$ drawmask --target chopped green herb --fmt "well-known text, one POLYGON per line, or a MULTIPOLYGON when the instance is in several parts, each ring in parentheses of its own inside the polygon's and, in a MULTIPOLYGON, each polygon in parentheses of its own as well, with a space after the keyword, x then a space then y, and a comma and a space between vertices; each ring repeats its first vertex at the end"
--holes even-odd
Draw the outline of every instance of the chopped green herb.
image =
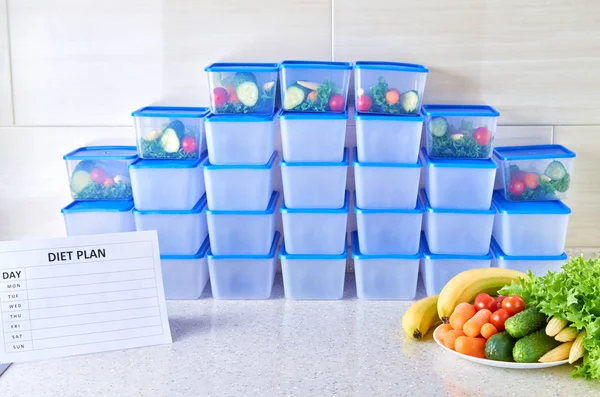
POLYGON ((142 138, 141 143, 142 158, 167 159, 192 159, 198 157, 198 153, 186 153, 180 148, 177 152, 171 153, 166 152, 158 139, 150 141, 148 141, 142 138))
POLYGON ((389 90, 388 84, 383 77, 379 77, 378 82, 375 86, 371 87, 369 94, 373 101, 373 103, 370 111, 376 113, 380 113, 401 114, 406 113, 399 102, 395 104, 389 104, 386 98, 386 94, 389 90))
POLYGON ((107 187, 102 184, 90 183, 82 190, 73 197, 78 200, 126 200, 132 198, 132 189, 130 184, 118 183, 107 187))
POLYGON ((462 158, 479 159, 488 158, 491 150, 491 145, 482 146, 478 144, 474 137, 469 133, 465 133, 460 139, 454 140, 450 138, 448 134, 439 137, 432 134, 430 134, 432 146, 430 156, 440 158, 462 158))
POLYGON ((329 105, 329 99, 332 94, 340 93, 338 92, 340 91, 336 88, 335 83, 327 79, 319 86, 319 87, 316 91, 316 96, 315 100, 305 100, 299 105, 292 109, 293 111, 316 112, 322 112, 330 110, 329 105))
POLYGON ((259 99, 257 103, 253 106, 246 106, 240 102, 236 103, 232 102, 228 102, 224 105, 217 108, 217 113, 267 113, 271 111, 273 104, 275 93, 274 87, 268 90, 263 90, 259 99))

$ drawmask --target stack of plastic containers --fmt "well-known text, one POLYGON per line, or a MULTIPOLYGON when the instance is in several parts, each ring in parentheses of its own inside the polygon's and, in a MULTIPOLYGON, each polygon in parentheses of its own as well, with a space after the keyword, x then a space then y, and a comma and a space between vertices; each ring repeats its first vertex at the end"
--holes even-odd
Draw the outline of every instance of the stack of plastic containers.
POLYGON ((211 100, 211 114, 205 121, 208 160, 203 166, 207 203, 206 213, 210 242, 210 247, 207 256, 212 292, 214 299, 266 299, 270 297, 276 269, 276 254, 280 237, 275 230, 276 212, 279 202, 279 193, 273 190, 274 169, 277 156, 275 149, 275 121, 276 113, 274 107, 279 64, 255 64, 217 63, 204 68, 208 75, 211 100))
POLYGON ((139 159, 129 165, 129 169, 135 207, 133 213, 136 231, 157 230, 166 299, 197 299, 201 294, 208 280, 208 270, 205 256, 208 249, 207 224, 203 211, 206 207, 205 186, 201 167, 207 156, 201 150, 204 140, 204 119, 209 112, 206 108, 157 107, 150 106, 132 112, 137 136, 137 148, 139 159))
POLYGON ((358 230, 352 235, 352 250, 355 267, 357 294, 360 299, 413 299, 416 293, 420 254, 420 234, 424 208, 417 198, 422 164, 419 158, 419 152, 423 119, 420 110, 428 69, 421 65, 387 62, 357 62, 354 66, 355 74, 356 110, 355 114, 357 146, 354 150, 353 161, 356 188, 354 206, 358 230))

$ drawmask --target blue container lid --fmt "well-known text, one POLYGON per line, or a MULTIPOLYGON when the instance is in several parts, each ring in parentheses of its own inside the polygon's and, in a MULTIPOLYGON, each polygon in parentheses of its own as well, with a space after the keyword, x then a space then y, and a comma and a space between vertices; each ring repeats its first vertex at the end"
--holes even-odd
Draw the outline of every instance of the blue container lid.
POLYGON ((129 168, 139 169, 148 168, 166 169, 179 168, 196 168, 206 160, 207 160, 208 155, 207 151, 201 154, 200 158, 187 160, 185 159, 167 159, 163 160, 155 159, 145 159, 141 158, 135 161, 129 165, 129 168))
POLYGON ((253 114, 250 113, 246 114, 212 114, 208 115, 205 119, 205 123, 226 122, 267 122, 274 121, 279 109, 275 109, 273 113, 269 115, 253 114))
POLYGON ((336 209, 309 208, 289 208, 285 206, 285 199, 280 209, 280 213, 288 213, 293 214, 293 213, 316 214, 340 214, 344 213, 345 214, 349 213, 349 191, 346 191, 345 194, 344 206, 342 208, 336 209))
POLYGON ((427 116, 462 116, 485 117, 499 117, 500 113, 491 106, 483 105, 449 105, 432 104, 428 105, 422 105, 422 113, 427 116))
POLYGON ((357 200, 356 199, 356 191, 353 192, 354 202, 354 212, 361 214, 389 214, 393 213, 408 214, 424 214, 424 209, 423 205, 419 199, 416 200, 416 205, 414 209, 387 209, 389 208, 382 209, 365 209, 359 208, 356 204, 357 200))
POLYGON ((366 113, 360 113, 355 109, 353 118, 356 120, 376 120, 396 122, 423 122, 425 117, 420 113, 416 115, 402 115, 388 114, 366 113))
POLYGON ((281 250, 279 254, 279 259, 296 260, 343 260, 347 259, 348 255, 348 248, 346 243, 342 254, 290 254, 286 252, 285 241, 282 245, 281 250))
POLYGON ((253 165, 249 164, 241 165, 216 165, 212 164, 209 160, 203 165, 203 169, 214 170, 228 170, 251 169, 271 169, 273 166, 278 153, 275 150, 267 163, 262 165, 253 165))
POLYGON ((563 252, 561 255, 553 256, 514 256, 506 255, 502 250, 495 239, 492 236, 491 243, 491 251, 497 259, 506 260, 510 261, 511 260, 539 261, 558 260, 567 260, 568 258, 567 254, 563 252))
POLYGON ((209 109, 204 107, 181 107, 159 106, 147 106, 132 112, 132 116, 137 117, 153 117, 176 118, 201 118, 205 116, 209 113, 209 109))
POLYGON ((268 204, 267 208, 264 210, 211 210, 207 208, 203 211, 207 214, 216 215, 269 215, 274 213, 276 207, 279 200, 280 194, 278 191, 273 191, 268 204))
POLYGON ((201 198, 195 205, 192 209, 188 210, 139 210, 135 208, 133 210, 133 214, 148 215, 154 214, 163 215, 181 215, 198 214, 202 213, 206 206, 207 202, 206 193, 201 198))
POLYGON ((514 202, 506 199, 504 191, 498 190, 493 192, 492 203, 498 213, 505 214, 540 214, 555 215, 570 214, 572 210, 560 200, 546 201, 526 201, 514 202))
POLYGON ((465 159, 443 158, 433 158, 429 157, 425 149, 421 149, 421 154, 424 160, 427 167, 456 168, 467 168, 490 169, 496 169, 497 165, 495 161, 490 158, 486 159, 465 159))
POLYGON ((493 256, 491 251, 484 255, 473 255, 451 254, 435 254, 430 251, 426 238, 424 233, 422 231, 421 236, 421 252, 424 258, 435 260, 443 259, 466 260, 492 260, 493 256))
POLYGON ((205 257, 210 247, 209 237, 206 237, 202 245, 197 253, 192 255, 161 255, 160 258, 162 260, 195 260, 200 259, 205 257))
POLYGON ((353 158, 352 165, 356 167, 377 167, 400 168, 422 168, 422 163, 420 159, 421 158, 417 158, 417 162, 413 164, 402 163, 382 162, 359 162, 357 154, 357 147, 353 147, 353 158))
POLYGON ((134 204, 133 200, 92 200, 88 201, 74 201, 62 209, 61 213, 65 214, 83 212, 128 212, 132 211, 134 204))
POLYGON ((284 167, 293 167, 297 166, 308 167, 319 167, 326 166, 331 167, 336 166, 347 167, 349 164, 349 149, 344 147, 343 160, 340 162, 286 162, 285 160, 281 160, 279 163, 280 166, 284 167))
POLYGON ((352 249, 352 259, 361 259, 365 260, 374 259, 395 259, 418 260, 422 257, 421 251, 413 255, 401 254, 365 254, 361 253, 359 243, 358 234, 356 230, 351 233, 352 249))
POLYGON ((557 144, 553 144, 549 145, 537 145, 523 146, 501 147, 495 148, 493 152, 500 160, 528 160, 543 159, 566 158, 575 158, 576 154, 565 147, 557 144))
POLYGON ((348 62, 342 62, 320 61, 298 60, 284 60, 280 65, 281 68, 295 68, 318 69, 325 69, 348 70, 352 70, 352 64, 348 62))
POLYGON ((79 148, 63 156, 63 160, 133 160, 137 159, 137 148, 134 146, 88 146, 79 148))
POLYGON ((272 244, 269 253, 265 255, 251 255, 239 254, 235 255, 231 254, 223 255, 217 255, 213 254, 211 250, 208 250, 207 257, 212 260, 229 259, 249 260, 253 260, 270 259, 275 257, 277 249, 279 244, 280 236, 280 232, 275 232, 272 244))
POLYGON ((243 72, 277 72, 279 69, 279 63, 246 63, 224 62, 219 63, 213 63, 205 67, 204 71, 209 72, 234 72, 238 71, 243 72))
POLYGON ((430 70, 423 65, 419 64, 403 63, 399 62, 377 61, 357 61, 354 65, 354 69, 381 70, 386 70, 401 71, 421 73, 426 73, 430 70))
POLYGON ((278 119, 289 120, 329 120, 348 119, 348 114, 347 109, 342 113, 313 112, 301 112, 281 111, 278 116, 278 119))
POLYGON ((462 209, 432 208, 429 201, 425 190, 423 189, 419 194, 419 199, 421 200, 426 212, 435 213, 442 213, 465 214, 471 214, 484 215, 495 214, 496 212, 494 208, 490 206, 490 209, 486 210, 462 209))

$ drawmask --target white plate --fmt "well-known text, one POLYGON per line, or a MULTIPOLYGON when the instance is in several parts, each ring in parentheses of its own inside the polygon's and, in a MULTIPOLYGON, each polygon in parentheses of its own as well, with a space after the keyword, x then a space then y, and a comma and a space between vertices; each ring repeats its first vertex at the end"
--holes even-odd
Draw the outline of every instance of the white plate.
POLYGON ((437 333, 441 325, 435 329, 435 330, 433 335, 435 342, 445 350, 457 356, 472 362, 478 363, 483 365, 502 368, 519 369, 539 369, 559 366, 568 363, 568 360, 546 363, 522 363, 510 362, 496 361, 488 359, 483 359, 462 354, 448 348, 437 338, 437 333))

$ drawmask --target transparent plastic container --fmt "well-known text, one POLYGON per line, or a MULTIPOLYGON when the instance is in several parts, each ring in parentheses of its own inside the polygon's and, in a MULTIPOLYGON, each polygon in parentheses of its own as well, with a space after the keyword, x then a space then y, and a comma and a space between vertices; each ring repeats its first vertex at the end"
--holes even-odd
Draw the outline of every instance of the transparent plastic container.
POLYGON ((461 272, 472 269, 491 267, 492 255, 490 251, 483 255, 437 254, 433 253, 429 248, 427 239, 422 234, 421 243, 421 249, 423 257, 420 272, 424 283, 426 294, 429 296, 439 294, 448 281, 461 272))
MULTIPOLYGON (((391 163, 373 163, 353 161, 356 191, 356 202, 358 207, 366 209, 413 209, 417 200, 422 163, 419 159, 413 164, 391 163)), ((353 154, 353 158, 356 158, 356 147, 353 154)))
POLYGON ((344 204, 344 195, 346 187, 347 172, 349 163, 348 155, 349 157, 348 149, 344 149, 344 154, 342 162, 280 162, 285 200, 287 208, 341 208, 344 204))
POLYGON ((136 210, 188 210, 193 208, 205 193, 204 177, 201 166, 207 159, 206 154, 199 159, 191 160, 166 160, 160 161, 139 159, 129 166, 136 210))
POLYGON ((496 170, 497 166, 493 160, 479 160, 435 159, 428 157, 423 149, 422 154, 424 165, 424 186, 431 204, 435 208, 466 209, 489 209, 494 188, 496 170))
POLYGON ((320 254, 309 254, 301 255, 287 253, 285 242, 282 246, 279 256, 281 263, 285 295, 287 299, 306 300, 337 300, 343 297, 347 255, 348 257, 347 246, 341 254, 326 255, 320 254))
POLYGON ((513 256, 505 254, 494 239, 492 237, 491 250, 494 256, 492 263, 492 267, 506 268, 526 273, 530 270, 537 276, 543 276, 549 271, 556 272, 561 271, 562 266, 568 261, 568 256, 564 252, 560 255, 556 255, 546 256, 542 255, 530 256, 513 256))
POLYGON ((284 237, 287 253, 292 254, 312 254, 339 255, 343 253, 347 245, 346 231, 349 209, 349 192, 346 191, 344 206, 338 209, 300 209, 287 207, 287 195, 280 210, 282 214, 284 237))
POLYGON ((419 244, 422 221, 424 209, 420 201, 415 198, 416 206, 414 209, 362 209, 355 204, 354 209, 356 216, 358 235, 361 242, 362 252, 369 255, 376 254, 399 254, 412 255, 419 252, 419 244))
POLYGON ((500 147, 494 150, 494 154, 502 165, 503 183, 504 191, 507 199, 513 201, 546 201, 567 199, 571 185, 573 162, 576 154, 563 146, 559 145, 534 145, 530 146, 500 147))
POLYGON ((283 110, 298 112, 323 112, 344 113, 347 108, 347 97, 352 64, 343 62, 308 61, 286 60, 280 64, 280 82, 283 110))
POLYGON ((279 115, 284 162, 339 162, 343 161, 345 138, 346 138, 347 112, 341 113, 296 113, 283 111, 279 115))
POLYGON ((276 216, 275 212, 279 202, 279 192, 272 192, 268 206, 265 210, 217 210, 205 209, 212 253, 219 255, 235 255, 239 254, 250 255, 264 255, 268 253, 275 230, 276 216))
POLYGON ((166 300, 185 300, 198 299, 201 295, 208 281, 209 277, 208 267, 206 255, 209 249, 209 240, 206 238, 197 252, 191 255, 161 255, 162 276, 166 300))
POLYGON ((275 115, 210 115, 205 120, 205 124, 209 160, 212 165, 262 165, 268 163, 275 149, 275 134, 276 128, 275 115))
POLYGON ((428 70, 425 66, 417 64, 376 61, 358 61, 354 64, 355 100, 355 108, 362 113, 391 114, 416 114, 420 112, 428 70))
POLYGON ((375 162, 396 163, 413 164, 417 162, 420 148, 423 120, 422 115, 406 116, 397 116, 355 113, 354 118, 356 126, 357 156, 352 159, 362 162, 375 162))
POLYGON ((90 146, 77 149, 63 156, 66 163, 72 197, 76 200, 132 200, 132 190, 128 165, 137 160, 136 148, 132 146, 90 146))
POLYGON ((277 259, 276 255, 280 239, 280 235, 277 231, 270 241, 268 253, 261 255, 249 255, 241 254, 219 255, 209 251, 207 255, 212 293, 214 299, 237 300, 268 299, 271 295, 276 269, 277 259))
POLYGON ((201 107, 175 107, 149 106, 137 110, 132 113, 137 137, 137 149, 140 158, 149 159, 196 159, 200 157, 202 152, 200 147, 204 137, 204 127, 203 120, 208 114, 208 109, 201 107))
POLYGON ((492 205, 496 212, 493 230, 493 235, 499 246, 507 255, 526 256, 530 255, 543 256, 557 256, 563 253, 565 246, 569 216, 571 212, 570 208, 560 201, 530 202, 510 202, 501 191, 494 192, 492 205))
POLYGON ((135 225, 132 212, 133 206, 133 201, 117 200, 112 201, 108 200, 99 200, 97 201, 75 201, 70 204, 61 210, 64 218, 67 236, 73 236, 97 234, 105 234, 127 232, 131 232, 135 231, 135 225))
POLYGON ((278 63, 214 63, 204 68, 208 76, 208 82, 210 93, 210 109, 213 114, 246 114, 250 113, 271 115, 274 111, 279 67, 278 63))
POLYGON ((193 255, 197 253, 208 234, 206 215, 203 210, 206 208, 206 198, 204 195, 201 200, 190 210, 133 210, 134 218, 137 231, 156 230, 158 235, 159 247, 161 255, 193 255))
POLYGON ((419 250, 414 255, 392 254, 380 254, 374 255, 362 253, 359 243, 359 237, 357 232, 352 232, 352 255, 355 270, 357 294, 359 299, 372 300, 411 300, 415 298, 416 294, 421 254, 419 250))
POLYGON ((493 107, 478 105, 423 105, 422 110, 425 117, 425 128, 426 146, 428 155, 433 158, 485 159, 490 158, 496 132, 497 120, 500 114, 493 107))
POLYGON ((433 253, 440 254, 483 255, 489 251, 495 212, 493 208, 485 210, 450 209, 432 208, 429 202, 425 191, 421 191, 420 198, 425 208, 423 227, 429 247, 433 253))
POLYGON ((215 165, 207 161, 203 166, 208 206, 212 210, 237 210, 264 211, 267 207, 273 191, 274 173, 274 165, 278 152, 272 152, 268 163, 261 165, 215 165))

